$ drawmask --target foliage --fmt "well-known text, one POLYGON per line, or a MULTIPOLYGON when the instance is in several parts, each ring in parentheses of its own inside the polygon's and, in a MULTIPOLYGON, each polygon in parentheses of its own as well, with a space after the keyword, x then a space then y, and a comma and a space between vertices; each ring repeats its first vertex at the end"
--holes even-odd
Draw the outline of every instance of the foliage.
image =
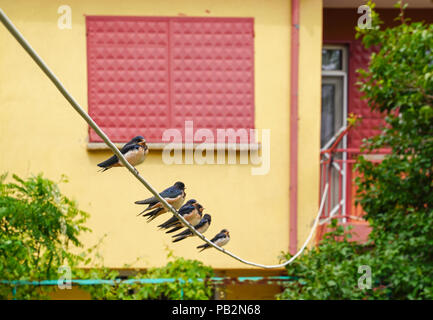
MULTIPOLYGON (((85 212, 78 209, 75 202, 61 194, 55 182, 44 178, 40 175, 24 180, 13 174, 13 182, 5 183, 7 174, 0 176, 0 280, 30 280, 55 279, 59 277, 58 270, 60 266, 67 265, 73 267, 83 260, 82 256, 71 253, 70 246, 81 247, 82 245, 78 238, 79 233, 90 230, 83 226, 88 216, 85 212)), ((36 290, 31 286, 22 286, 17 292, 16 299, 43 298, 50 291, 49 287, 42 287, 36 290)), ((0 299, 6 299, 12 291, 11 285, 0 285, 0 299)), ((67 182, 63 176, 60 182, 67 182)))
MULTIPOLYGON (((123 279, 118 271, 103 267, 102 258, 97 251, 102 241, 79 254, 72 253, 71 247, 83 247, 78 238, 81 233, 91 231, 84 226, 89 214, 78 209, 76 203, 60 193, 56 183, 40 175, 24 180, 13 174, 13 182, 6 183, 7 174, 0 177, 0 280, 58 280, 62 275, 58 267, 68 266, 71 270, 72 279, 95 279, 116 280, 123 279), (82 269, 90 264, 94 264, 94 268, 82 269)), ((120 283, 114 286, 108 284, 92 286, 82 286, 81 288, 89 292, 94 299, 209 299, 212 295, 212 288, 207 281, 201 281, 197 279, 207 279, 214 275, 212 268, 204 265, 199 261, 173 257, 170 252, 167 257, 173 259, 165 267, 148 269, 145 273, 136 270, 136 274, 125 278, 132 279, 148 278, 152 279, 163 278, 184 279, 185 283, 176 282, 156 284, 126 284, 120 283)), ((47 286, 21 285, 16 287, 15 299, 45 299, 57 286, 47 286)), ((0 283, 0 299, 12 298, 13 285, 0 283)), ((66 182, 65 176, 59 182, 66 182)))
POLYGON ((359 32, 365 46, 380 45, 379 51, 372 56, 369 69, 361 73, 360 89, 372 108, 385 114, 386 126, 382 129, 382 134, 365 142, 366 150, 389 148, 393 151, 380 164, 374 165, 361 156, 356 168, 363 176, 357 180, 359 200, 373 229, 370 237, 381 256, 382 262, 376 272, 384 275, 383 284, 392 287, 393 298, 433 298, 433 254, 431 250, 433 243, 433 69, 433 25, 427 25, 421 22, 411 23, 404 16, 403 6, 398 19, 402 22, 397 27, 373 32, 359 32))
MULTIPOLYGON (((325 234, 319 246, 311 248, 308 252, 304 254, 287 267, 288 276, 299 277, 298 281, 289 282, 285 285, 285 289, 282 294, 276 295, 278 299, 367 299, 382 299, 387 297, 387 289, 378 285, 379 279, 375 277, 374 272, 372 281, 373 285, 370 290, 362 289, 358 288, 358 280, 363 273, 359 273, 359 266, 369 265, 373 270, 375 261, 370 251, 371 249, 369 245, 363 245, 349 240, 352 235, 350 228, 345 229, 342 225, 338 225, 337 219, 333 219, 329 227, 331 231, 325 234)), ((289 259, 291 254, 287 254, 284 258, 289 259)))
POLYGON ((355 180, 358 187, 358 202, 362 207, 372 228, 368 243, 364 245, 336 241, 328 238, 317 247, 305 254, 287 269, 289 274, 299 276, 305 281, 304 286, 291 284, 279 298, 315 298, 344 299, 384 298, 397 299, 433 299, 433 293, 433 178, 433 26, 418 22, 412 23, 404 17, 404 7, 398 4, 400 25, 392 28, 380 29, 381 22, 376 12, 372 11, 372 29, 357 29, 357 35, 366 47, 374 46, 376 52, 372 54, 368 70, 360 70, 360 89, 372 110, 376 110, 384 114, 386 123, 380 135, 366 140, 363 147, 367 151, 389 148, 392 152, 380 163, 374 164, 361 156, 355 167, 361 175, 355 180), (371 267, 375 290, 356 290, 357 268, 361 265, 367 265, 371 267))
POLYGON ((80 278, 97 279, 106 279, 113 280, 120 279, 124 280, 143 279, 174 279, 173 282, 150 284, 135 283, 131 284, 120 283, 116 285, 107 284, 92 286, 83 286, 82 288, 91 294, 92 299, 99 299, 110 300, 114 299, 123 300, 141 300, 145 299, 160 300, 209 300, 212 296, 212 287, 206 280, 213 276, 213 269, 196 260, 189 260, 179 257, 174 257, 170 251, 167 257, 173 259, 164 266, 159 268, 152 268, 143 273, 137 270, 133 276, 121 277, 119 272, 102 267, 94 268, 88 271, 83 270, 79 271, 80 278), (198 279, 206 279, 202 282, 198 279), (185 280, 183 283, 179 279, 185 280))

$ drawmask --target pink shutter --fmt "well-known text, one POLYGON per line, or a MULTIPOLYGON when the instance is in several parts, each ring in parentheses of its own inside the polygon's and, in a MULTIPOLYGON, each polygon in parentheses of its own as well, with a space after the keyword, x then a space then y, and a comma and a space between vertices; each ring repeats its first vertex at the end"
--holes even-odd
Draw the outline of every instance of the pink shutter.
POLYGON ((349 94, 348 109, 349 113, 353 113, 362 117, 362 120, 359 126, 349 132, 348 137, 348 148, 359 148, 363 139, 376 135, 380 133, 380 127, 384 125, 383 117, 380 113, 371 111, 366 101, 366 100, 361 99, 362 94, 359 90, 356 84, 358 77, 356 70, 361 68, 366 70, 368 67, 369 61, 372 50, 366 50, 359 41, 354 41, 350 44, 349 63, 349 78, 348 82, 349 94))
MULTIPOLYGON (((168 83, 168 23, 166 19, 149 18, 145 19, 133 17, 87 17, 88 75, 89 113, 113 141, 120 142, 126 141, 138 134, 144 134, 149 141, 158 141, 169 120, 168 105, 169 90, 168 83)), ((94 131, 90 129, 90 141, 101 141, 94 131)))
MULTIPOLYGON (((194 129, 206 128, 211 130, 216 137, 216 128, 254 128, 254 70, 253 19, 249 18, 178 18, 95 16, 86 17, 88 68, 88 95, 89 113, 114 142, 123 142, 138 134, 144 135, 149 142, 160 142, 165 129, 178 128, 183 132, 184 120, 194 120, 194 129)), ((89 129, 89 139, 92 143, 102 141, 93 130, 89 129)))
POLYGON ((243 18, 180 18, 172 20, 171 37, 171 50, 172 114, 172 127, 183 129, 185 120, 193 120, 195 129, 207 128, 212 130, 216 138, 216 128, 250 129, 254 128, 254 70, 253 19, 243 18))

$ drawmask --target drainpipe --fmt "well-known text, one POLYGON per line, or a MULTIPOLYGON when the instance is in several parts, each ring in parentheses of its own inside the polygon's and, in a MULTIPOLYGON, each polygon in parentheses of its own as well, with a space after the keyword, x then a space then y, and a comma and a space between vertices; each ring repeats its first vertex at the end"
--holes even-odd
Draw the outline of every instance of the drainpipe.
POLYGON ((291 46, 290 69, 291 73, 290 78, 290 90, 291 94, 290 101, 290 168, 289 195, 289 211, 290 216, 289 220, 290 224, 289 233, 289 251, 292 255, 297 252, 298 240, 298 218, 297 214, 298 204, 298 93, 299 85, 298 81, 299 71, 299 32, 300 0, 291 0, 291 46))

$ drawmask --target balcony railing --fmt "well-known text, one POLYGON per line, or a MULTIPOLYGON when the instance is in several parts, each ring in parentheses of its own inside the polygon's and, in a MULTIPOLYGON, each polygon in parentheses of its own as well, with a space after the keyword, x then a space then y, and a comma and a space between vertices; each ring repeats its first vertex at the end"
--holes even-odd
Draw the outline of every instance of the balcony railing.
POLYGON ((363 221, 364 212, 360 206, 355 204, 356 193, 357 189, 354 180, 360 174, 353 170, 359 154, 363 154, 369 161, 376 162, 381 162, 385 154, 387 154, 391 151, 387 149, 376 150, 372 153, 363 152, 358 148, 344 148, 345 142, 348 132, 354 127, 350 125, 340 129, 328 143, 321 149, 320 156, 320 195, 322 195, 325 185, 329 182, 329 191, 319 224, 324 224, 328 222, 333 218, 338 218, 344 223, 352 221, 363 221))

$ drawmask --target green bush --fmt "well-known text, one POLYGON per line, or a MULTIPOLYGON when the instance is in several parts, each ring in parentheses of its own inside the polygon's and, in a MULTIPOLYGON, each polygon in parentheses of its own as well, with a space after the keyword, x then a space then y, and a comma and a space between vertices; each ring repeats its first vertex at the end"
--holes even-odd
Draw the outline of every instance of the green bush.
POLYGON ((327 238, 317 247, 307 252, 287 268, 289 274, 303 278, 303 285, 290 284, 280 298, 323 299, 368 299, 372 298, 393 299, 433 299, 433 195, 433 26, 419 22, 411 23, 404 16, 404 8, 399 5, 401 12, 397 19, 402 23, 392 28, 380 29, 381 21, 373 9, 372 29, 358 29, 357 35, 366 47, 376 46, 377 52, 372 54, 368 70, 360 70, 360 90, 372 109, 384 113, 386 124, 379 135, 365 141, 364 150, 371 151, 388 147, 392 152, 380 163, 374 164, 360 156, 355 168, 361 175, 355 180, 358 187, 358 202, 366 213, 365 217, 372 228, 368 243, 363 245, 327 238), (371 266, 373 285, 371 290, 357 289, 358 268, 361 264, 371 266))
MULTIPOLYGON (((13 182, 6 183, 7 174, 0 177, 0 280, 29 280, 33 281, 48 280, 58 280, 63 274, 58 272, 60 266, 70 266, 72 279, 96 279, 115 280, 120 278, 119 271, 107 269, 101 264, 89 269, 81 269, 91 264, 95 265, 100 256, 97 250, 100 243, 77 254, 71 252, 72 247, 79 248, 83 246, 78 237, 83 232, 91 231, 84 226, 89 214, 78 209, 76 203, 60 193, 56 183, 40 175, 24 180, 13 174, 13 182)), ((176 282, 156 284, 130 284, 84 286, 80 287, 89 292, 93 299, 206 299, 212 298, 212 288, 207 281, 201 281, 197 279, 207 279, 214 275, 212 268, 204 265, 199 261, 173 257, 171 253, 167 257, 173 259, 161 268, 152 268, 143 273, 139 271, 128 279, 151 278, 167 278, 184 279, 185 283, 176 282)), ((47 299, 56 286, 20 285, 16 287, 14 299, 47 299)), ((14 285, 2 283, 0 287, 0 299, 7 299, 12 297, 14 285)), ((67 182, 63 176, 60 182, 67 182)))
MULTIPOLYGON (((306 299, 310 300, 321 299, 384 299, 388 297, 389 293, 387 288, 380 285, 380 280, 377 274, 373 272, 372 276, 372 285, 371 289, 360 289, 358 286, 359 279, 363 273, 359 273, 359 267, 367 265, 374 271, 376 262, 371 245, 360 244, 349 240, 352 235, 349 227, 345 229, 338 223, 337 219, 333 219, 329 227, 331 231, 325 234, 319 245, 312 248, 286 267, 289 276, 296 277, 300 277, 298 281, 289 282, 285 285, 285 289, 282 294, 277 295, 277 299, 306 299)), ((292 255, 286 254, 284 258, 289 259, 292 255)))
MULTIPOLYGON (((82 243, 78 240, 78 236, 81 232, 90 231, 84 225, 88 217, 87 213, 78 209, 75 202, 61 194, 56 184, 52 181, 44 178, 40 175, 24 180, 13 174, 13 182, 5 183, 7 175, 0 176, 0 280, 34 280, 59 279, 58 267, 65 265, 74 267, 84 260, 83 256, 71 253, 70 246, 81 247, 82 243)), ((15 298, 19 299, 40 298, 46 298, 48 293, 54 288, 45 286, 36 289, 32 286, 20 286, 15 298)), ((12 291, 12 286, 4 284, 0 286, 0 298, 4 299, 9 297, 12 291)), ((60 182, 66 182, 63 176, 60 182)))
MULTIPOLYGON (((386 126, 382 129, 382 134, 366 141, 365 148, 369 150, 379 149, 389 147, 392 151, 380 164, 375 165, 361 157, 356 167, 363 177, 356 180, 359 190, 359 200, 373 229, 370 237, 381 257, 381 261, 376 272, 383 275, 383 284, 392 288, 392 297, 398 299, 433 298, 433 253, 431 249, 433 244, 433 70, 433 25, 427 25, 421 22, 411 23, 404 17, 404 8, 401 8, 400 20, 401 24, 394 28, 359 32, 365 46, 379 46, 380 50, 372 56, 369 69, 361 72, 360 90, 373 110, 378 110, 386 115, 386 126)), ((381 22, 376 16, 376 26, 381 22)))
MULTIPOLYGON (((133 279, 175 279, 171 282, 152 284, 144 284, 138 283, 130 284, 120 283, 116 285, 107 284, 91 286, 82 286, 81 288, 87 291, 91 294, 92 299, 115 300, 141 300, 145 299, 158 300, 207 300, 212 298, 213 294, 212 286, 207 280, 214 275, 212 267, 204 266, 203 263, 196 260, 187 260, 180 257, 173 257, 170 252, 167 257, 173 259, 166 266, 158 268, 152 268, 144 272, 136 270, 134 276, 123 277, 122 280, 133 279), (179 281, 178 279, 184 280, 184 282, 179 281)), ((104 279, 115 280, 120 278, 120 272, 101 267, 88 270, 81 270, 79 274, 81 278, 96 279, 104 279)))

